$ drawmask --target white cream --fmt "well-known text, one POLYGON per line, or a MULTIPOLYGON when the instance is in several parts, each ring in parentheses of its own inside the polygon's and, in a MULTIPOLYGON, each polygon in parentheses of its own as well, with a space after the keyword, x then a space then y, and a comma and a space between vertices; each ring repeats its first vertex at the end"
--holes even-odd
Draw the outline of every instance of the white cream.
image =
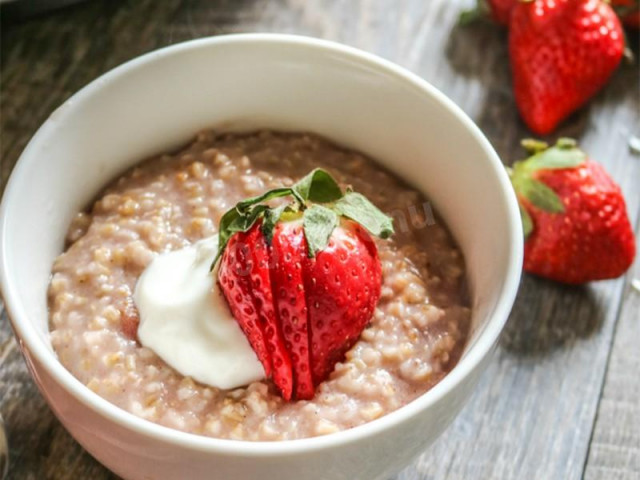
POLYGON ((224 389, 236 388, 265 377, 263 368, 244 334, 233 317, 209 269, 217 250, 218 236, 213 236, 185 248, 159 255, 149 264, 137 282, 134 299, 140 315, 138 337, 141 343, 152 350, 177 371, 202 383, 224 389))

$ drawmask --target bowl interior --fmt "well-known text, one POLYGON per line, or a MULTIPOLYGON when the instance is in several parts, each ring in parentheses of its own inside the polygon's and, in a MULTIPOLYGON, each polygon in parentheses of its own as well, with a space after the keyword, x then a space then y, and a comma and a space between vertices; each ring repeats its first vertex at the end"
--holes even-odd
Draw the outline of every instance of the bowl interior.
POLYGON ((424 193, 446 222, 466 256, 473 306, 473 328, 466 355, 489 328, 500 329, 504 320, 493 315, 505 300, 509 308, 518 278, 521 240, 516 207, 499 160, 480 132, 461 112, 432 87, 392 65, 354 50, 318 41, 275 36, 244 35, 191 42, 149 54, 116 69, 88 86, 59 108, 36 135, 23 154, 6 190, 2 208, 2 288, 18 334, 30 350, 37 350, 45 363, 57 364, 48 339, 46 294, 52 260, 62 251, 65 233, 74 213, 85 207, 108 181, 143 158, 175 148, 189 141, 199 129, 214 127, 229 130, 249 130, 262 127, 314 132, 371 156, 424 193))

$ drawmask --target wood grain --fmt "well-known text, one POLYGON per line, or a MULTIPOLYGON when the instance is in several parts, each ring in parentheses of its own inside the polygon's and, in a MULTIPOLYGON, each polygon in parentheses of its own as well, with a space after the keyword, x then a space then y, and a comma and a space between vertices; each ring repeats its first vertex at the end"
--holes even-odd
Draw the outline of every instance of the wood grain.
MULTIPOLYGON (((305 34, 335 40, 379 54, 419 74, 447 94, 478 123, 507 164, 520 156, 519 139, 529 135, 518 116, 511 92, 505 32, 484 23, 465 28, 456 26, 457 15, 472 1, 434 0, 207 0, 123 1, 96 0, 26 21, 2 17, 1 75, 0 172, 2 189, 21 150, 43 120, 73 92, 112 67, 149 50, 188 39, 231 32, 264 31, 305 34)), ((493 362, 466 408, 440 440, 401 474, 396 480, 457 479, 636 479, 640 463, 638 358, 640 296, 629 288, 629 277, 571 289, 525 275, 516 304, 493 362)), ((116 479, 81 449, 53 417, 30 380, 4 316, 0 322, 0 410, 6 419, 12 450, 12 479, 116 479)), ((605 91, 556 133, 579 138, 583 146, 610 171, 625 192, 631 218, 637 225, 640 218, 640 159, 632 156, 626 144, 630 135, 640 133, 638 66, 621 68, 605 91)))
MULTIPOLYGON (((611 479, 609 480, 637 480, 640 476, 640 377, 638 373, 640 369, 640 290, 636 290, 630 283, 625 286, 625 296, 618 323, 603 391, 591 443, 584 480, 611 479)), ((640 261, 636 261, 632 276, 640 280, 640 261)), ((640 238, 639 231, 636 238, 640 238)), ((640 250, 640 244, 636 247, 640 250)))

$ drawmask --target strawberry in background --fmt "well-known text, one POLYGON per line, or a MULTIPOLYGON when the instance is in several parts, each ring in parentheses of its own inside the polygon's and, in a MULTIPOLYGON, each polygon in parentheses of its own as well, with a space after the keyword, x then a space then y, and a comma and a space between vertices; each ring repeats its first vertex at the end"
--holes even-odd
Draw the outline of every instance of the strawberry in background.
POLYGON ((592 160, 570 139, 560 139, 555 146, 549 147, 546 143, 532 140, 523 140, 523 145, 531 155, 528 159, 515 163, 509 171, 511 180, 519 200, 525 238, 524 270, 537 275, 568 284, 579 284, 591 281, 620 277, 629 268, 635 258, 635 240, 622 192, 601 165, 592 160))
POLYGON ((640 15, 639 0, 613 0, 611 6, 606 0, 478 0, 477 9, 462 14, 461 21, 466 22, 484 16, 509 29, 509 54, 512 72, 515 101, 522 118, 531 131, 539 135, 545 135, 554 131, 560 123, 586 103, 605 86, 618 66, 626 50, 625 39, 619 15, 627 25, 637 26, 640 15))
POLYGON ((600 0, 535 0, 530 2, 517 2, 511 14, 509 38, 509 49, 513 78, 513 85, 516 102, 521 115, 530 130, 539 135, 549 134, 567 117, 582 106, 606 84, 620 63, 625 49, 624 35, 618 18, 609 5, 600 0))

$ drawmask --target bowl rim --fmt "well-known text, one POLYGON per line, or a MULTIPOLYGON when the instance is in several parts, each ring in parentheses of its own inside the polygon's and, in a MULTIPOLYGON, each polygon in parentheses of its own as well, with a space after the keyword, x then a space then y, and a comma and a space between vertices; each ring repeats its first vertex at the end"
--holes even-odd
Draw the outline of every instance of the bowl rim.
POLYGON ((12 327, 22 349, 26 349, 61 387, 78 401, 102 417, 121 427, 160 441, 198 451, 250 457, 286 456, 300 452, 310 452, 352 443, 381 433, 411 418, 442 400, 472 372, 492 350, 508 317, 519 286, 523 251, 523 241, 516 198, 499 157, 477 125, 451 100, 429 83, 406 69, 373 54, 335 42, 301 35, 265 33, 241 33, 201 38, 176 44, 155 50, 130 60, 101 75, 73 95, 54 111, 35 133, 20 156, 7 183, 0 208, 0 289, 12 327), (24 182, 25 164, 35 158, 29 154, 47 131, 63 120, 66 113, 105 86, 154 61, 193 49, 219 47, 231 44, 267 44, 325 51, 347 58, 356 63, 390 75, 420 90, 454 115, 484 150, 489 168, 500 184, 509 219, 508 234, 510 238, 507 273, 501 285, 497 303, 483 331, 456 366, 430 390, 402 407, 377 419, 347 430, 318 437, 277 441, 244 441, 213 438, 175 430, 143 419, 107 401, 81 383, 61 364, 53 352, 47 348, 30 322, 7 267, 10 254, 7 250, 7 217, 12 206, 20 197, 20 184, 24 182))

